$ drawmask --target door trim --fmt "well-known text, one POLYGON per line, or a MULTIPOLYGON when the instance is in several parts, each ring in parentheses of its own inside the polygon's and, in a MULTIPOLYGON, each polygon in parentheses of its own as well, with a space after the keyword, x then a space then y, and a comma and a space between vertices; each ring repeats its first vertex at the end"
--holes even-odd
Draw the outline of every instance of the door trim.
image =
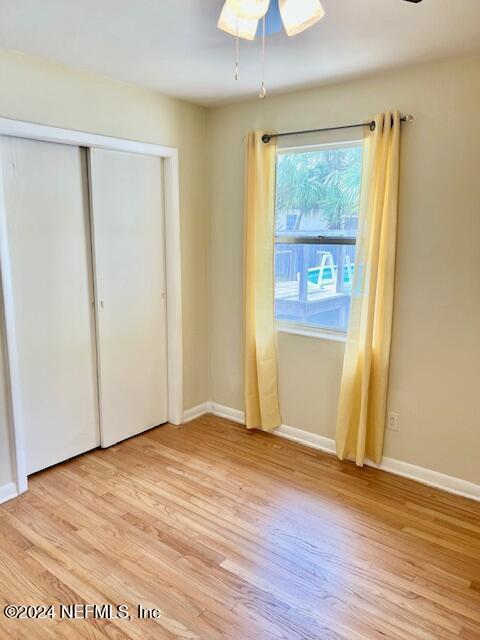
MULTIPOLYGON (((170 423, 177 425, 183 422, 183 350, 182 327, 182 296, 178 150, 174 148, 132 140, 111 137, 6 118, 0 118, 0 135, 83 147, 88 149, 96 148, 162 157, 164 188, 165 243, 167 306, 168 418, 170 423)), ((6 339, 7 373, 10 404, 11 429, 17 490, 19 494, 27 490, 26 454, 19 380, 17 345, 11 271, 7 234, 7 222, 1 166, 0 167, 0 274, 3 293, 3 310, 6 339)))

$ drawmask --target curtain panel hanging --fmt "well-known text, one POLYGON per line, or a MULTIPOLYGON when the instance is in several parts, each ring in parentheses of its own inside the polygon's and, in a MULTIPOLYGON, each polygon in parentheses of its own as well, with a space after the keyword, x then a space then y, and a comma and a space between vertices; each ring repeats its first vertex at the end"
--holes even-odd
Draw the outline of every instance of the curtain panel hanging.
POLYGON ((281 424, 278 393, 276 341, 274 311, 274 221, 276 144, 275 139, 266 144, 262 141, 263 132, 250 132, 246 140, 245 230, 244 318, 245 330, 245 411, 247 428, 255 428, 267 431, 273 430, 281 424))
POLYGON ((339 459, 352 459, 361 467, 366 457, 378 464, 382 456, 384 439, 393 307, 399 172, 400 114, 396 111, 377 115, 375 119, 376 126, 373 132, 368 132, 365 142, 364 162, 357 242, 356 266, 352 292, 350 318, 342 377, 336 433, 336 448, 339 459))

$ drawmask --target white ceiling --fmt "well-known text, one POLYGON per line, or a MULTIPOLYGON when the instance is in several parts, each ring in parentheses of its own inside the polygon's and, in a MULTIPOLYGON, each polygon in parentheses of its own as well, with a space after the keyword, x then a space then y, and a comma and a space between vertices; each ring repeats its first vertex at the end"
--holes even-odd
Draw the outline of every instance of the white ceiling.
MULTIPOLYGON (((198 103, 208 105, 233 101, 257 94, 260 80, 260 41, 240 43, 240 81, 233 81, 234 39, 215 28, 223 0, 0 0, 0 47, 20 50, 151 88, 198 103)), ((318 84, 392 67, 457 56, 480 55, 480 0, 425 0, 417 5, 400 0, 322 0, 327 14, 325 19, 303 34, 289 39, 284 33, 268 37, 266 78, 269 91, 279 92, 318 84)))

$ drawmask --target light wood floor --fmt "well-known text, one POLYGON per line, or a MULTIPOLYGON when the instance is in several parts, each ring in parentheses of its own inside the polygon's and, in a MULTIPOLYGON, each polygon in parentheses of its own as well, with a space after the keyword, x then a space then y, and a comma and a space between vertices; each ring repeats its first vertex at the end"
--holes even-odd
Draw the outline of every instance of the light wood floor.
POLYGON ((0 639, 100 638, 125 639, 200 638, 204 640, 373 640, 480 639, 480 505, 373 469, 363 469, 265 433, 247 434, 243 428, 207 415, 181 428, 166 425, 107 450, 93 452, 31 477, 29 493, 0 507, 0 639), (133 619, 108 621, 56 620, 6 621, 2 607, 11 604, 79 603, 132 605, 133 619), (136 604, 162 609, 159 621, 136 619, 136 604))

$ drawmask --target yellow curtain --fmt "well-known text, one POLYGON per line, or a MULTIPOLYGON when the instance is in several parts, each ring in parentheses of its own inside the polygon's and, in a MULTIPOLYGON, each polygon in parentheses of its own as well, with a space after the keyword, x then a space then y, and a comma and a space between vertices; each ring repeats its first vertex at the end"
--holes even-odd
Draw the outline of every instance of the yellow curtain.
POLYGON ((350 319, 342 378, 336 436, 337 455, 341 459, 352 459, 361 467, 366 457, 379 464, 382 456, 385 425, 393 304, 399 171, 400 117, 398 112, 388 112, 375 117, 375 130, 366 136, 355 271, 352 293, 350 319))
POLYGON ((276 143, 272 141, 266 144, 262 142, 263 132, 253 132, 248 134, 246 141, 245 243, 244 309, 245 319, 245 408, 247 428, 256 428, 269 431, 281 425, 278 396, 277 375, 276 341, 274 317, 274 216, 276 143))

